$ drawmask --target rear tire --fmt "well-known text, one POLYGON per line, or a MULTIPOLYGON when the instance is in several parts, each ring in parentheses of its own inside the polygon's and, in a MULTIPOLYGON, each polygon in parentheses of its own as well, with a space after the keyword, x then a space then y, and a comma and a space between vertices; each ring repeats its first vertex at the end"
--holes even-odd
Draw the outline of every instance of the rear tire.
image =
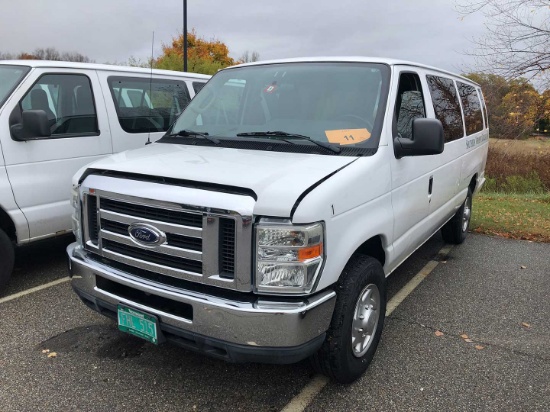
POLYGON ((4 288, 7 284, 11 276, 13 268, 15 256, 14 248, 12 243, 8 236, 0 228, 0 294, 2 294, 4 288))
POLYGON ((351 383, 357 379, 363 374, 374 357, 381 335, 385 318, 386 304, 386 283, 384 271, 379 261, 371 257, 359 255, 352 258, 346 266, 336 286, 337 297, 331 323, 324 343, 317 353, 312 356, 311 361, 316 371, 321 373, 340 383, 351 383))
POLYGON ((470 223, 472 210, 472 192, 470 188, 468 188, 467 196, 463 204, 457 211, 451 220, 446 223, 441 229, 442 237, 446 243, 455 244, 459 244, 463 243, 467 235, 470 223))

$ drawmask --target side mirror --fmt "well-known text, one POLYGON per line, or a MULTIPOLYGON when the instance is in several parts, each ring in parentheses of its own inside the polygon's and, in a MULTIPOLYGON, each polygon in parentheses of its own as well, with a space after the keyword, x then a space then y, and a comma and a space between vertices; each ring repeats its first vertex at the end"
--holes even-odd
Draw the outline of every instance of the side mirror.
POLYGON ((439 154, 443 152, 444 148, 444 140, 442 123, 439 120, 426 118, 415 118, 412 123, 412 139, 398 137, 394 138, 394 151, 397 158, 401 158, 407 156, 418 156, 439 154))
POLYGON ((21 123, 15 124, 10 127, 11 134, 14 140, 23 141, 46 137, 50 137, 51 134, 48 117, 44 110, 26 110, 22 112, 22 118, 21 123))

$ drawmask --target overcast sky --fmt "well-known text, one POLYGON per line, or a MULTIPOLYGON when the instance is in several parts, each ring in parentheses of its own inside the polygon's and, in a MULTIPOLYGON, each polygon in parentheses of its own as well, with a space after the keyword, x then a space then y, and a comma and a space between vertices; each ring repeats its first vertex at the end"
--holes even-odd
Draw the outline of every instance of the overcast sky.
MULTIPOLYGON (((288 57, 354 55, 392 57, 420 62, 455 71, 462 71, 472 67, 472 62, 463 52, 472 47, 471 39, 483 33, 483 19, 481 15, 474 15, 462 20, 454 8, 455 0, 188 0, 188 27, 196 29, 198 34, 209 39, 215 37, 228 44, 232 57, 238 58, 245 50, 258 51, 262 60, 288 57)), ((150 56, 152 32, 155 32, 155 57, 161 53, 161 44, 170 42, 171 38, 182 31, 183 0, 0 0, 0 51, 16 53, 23 51, 31 52, 36 48, 54 47, 61 51, 78 51, 99 63, 110 62, 125 62, 131 56, 145 60, 150 56)))

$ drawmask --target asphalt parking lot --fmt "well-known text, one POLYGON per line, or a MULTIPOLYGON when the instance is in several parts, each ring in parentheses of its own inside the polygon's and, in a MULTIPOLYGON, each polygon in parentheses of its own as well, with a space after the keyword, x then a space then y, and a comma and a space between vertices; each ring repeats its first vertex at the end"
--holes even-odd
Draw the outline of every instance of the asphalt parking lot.
MULTIPOLYGON (((389 278, 391 299, 431 260, 439 260, 436 267, 388 318, 377 354, 367 373, 353 385, 327 384, 307 406, 307 411, 424 410, 514 410, 550 411, 550 245, 494 238, 471 234, 463 245, 452 248, 447 257, 441 258, 438 253, 444 245, 439 235, 435 236, 389 278)), ((155 411, 240 410, 279 411, 310 383, 314 375, 307 362, 284 366, 249 364, 228 364, 169 345, 155 346, 118 331, 111 321, 87 309, 72 292, 69 283, 65 282, 0 304, 0 411, 82 410, 86 411, 147 410, 155 411)), ((4 296, 12 295, 66 276, 64 248, 69 240, 63 239, 19 251, 13 280, 4 296)))

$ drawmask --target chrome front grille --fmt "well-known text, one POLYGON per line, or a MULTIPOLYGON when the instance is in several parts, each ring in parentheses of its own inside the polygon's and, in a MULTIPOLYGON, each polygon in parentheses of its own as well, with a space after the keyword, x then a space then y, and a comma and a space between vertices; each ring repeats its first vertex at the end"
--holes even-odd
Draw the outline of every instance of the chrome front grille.
MULTIPOLYGON (((164 200, 138 198, 127 194, 86 187, 82 187, 83 206, 84 247, 94 256, 106 258, 140 270, 144 270, 180 279, 242 291, 250 291, 252 286, 251 278, 252 222, 251 217, 229 210, 171 202, 164 200), (163 238, 161 244, 150 246, 138 242, 129 234, 129 226, 138 224, 149 225, 162 232, 163 238)), ((190 193, 205 192, 194 188, 168 187, 169 191, 177 191, 181 198, 181 191, 190 193)), ((141 182, 144 186, 164 186, 155 183, 141 182)), ((220 196, 237 196, 223 193, 215 193, 220 196)), ((108 181, 121 179, 101 178, 108 181)), ((137 182, 125 182, 131 186, 137 182)))
POLYGON ((173 223, 179 226, 202 228, 202 214, 185 212, 185 211, 164 209, 156 207, 151 207, 146 205, 134 204, 122 201, 105 198, 100 198, 100 209, 114 213, 122 214, 144 219, 153 220, 159 222, 173 223))

